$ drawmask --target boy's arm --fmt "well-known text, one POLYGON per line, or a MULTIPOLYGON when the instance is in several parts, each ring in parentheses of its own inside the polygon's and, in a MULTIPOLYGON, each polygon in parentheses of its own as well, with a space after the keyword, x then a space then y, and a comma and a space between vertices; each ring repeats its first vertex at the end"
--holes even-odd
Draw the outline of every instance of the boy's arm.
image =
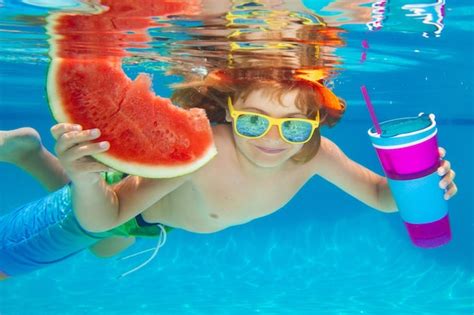
POLYGON ((394 212, 398 211, 398 209, 388 184, 387 178, 383 177, 381 181, 377 184, 379 185, 378 190, 378 196, 379 202, 381 209, 391 209, 391 211, 389 210, 382 210, 380 211, 389 212, 394 212))
POLYGON ((320 150, 313 160, 316 174, 322 177, 357 199, 371 207, 383 212, 394 212, 398 211, 385 177, 381 176, 348 158, 336 144, 326 138, 322 137, 320 150))
POLYGON ((173 178, 157 179, 149 179, 136 176, 129 176, 114 186, 110 186, 101 179, 96 183, 78 183, 73 185, 73 204, 76 216, 82 227, 91 232, 101 232, 109 230, 124 223, 149 208, 165 196, 179 187, 189 179, 192 175, 187 175, 173 178))
POLYGON ((180 187, 189 180, 191 180, 194 173, 172 178, 151 179, 134 176, 130 176, 113 186, 113 188, 119 201, 119 206, 115 222, 113 222, 114 227, 119 225, 149 208, 166 196, 180 187))
POLYGON ((101 232, 114 228, 147 209, 166 195, 184 183, 190 175, 167 179, 145 179, 134 176, 130 176, 118 185, 111 187, 101 178, 100 173, 110 169, 90 156, 107 151, 110 145, 106 142, 97 143, 91 142, 100 136, 100 132, 96 130, 82 130, 82 126, 64 123, 55 125, 51 130, 53 135, 57 142, 55 147, 58 158, 72 182, 72 201, 75 214, 82 227, 91 232, 101 232))

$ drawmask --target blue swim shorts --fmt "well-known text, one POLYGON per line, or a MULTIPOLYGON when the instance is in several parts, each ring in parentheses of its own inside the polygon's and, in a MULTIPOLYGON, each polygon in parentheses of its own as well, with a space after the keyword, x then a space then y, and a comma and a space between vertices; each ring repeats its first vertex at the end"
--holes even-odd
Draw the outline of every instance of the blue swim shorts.
POLYGON ((70 186, 66 185, 59 190, 39 200, 25 205, 5 215, 0 218, 0 272, 9 277, 27 273, 63 260, 78 253, 88 247, 104 238, 111 236, 109 232, 97 233, 92 233, 85 230, 80 226, 73 212, 70 186))

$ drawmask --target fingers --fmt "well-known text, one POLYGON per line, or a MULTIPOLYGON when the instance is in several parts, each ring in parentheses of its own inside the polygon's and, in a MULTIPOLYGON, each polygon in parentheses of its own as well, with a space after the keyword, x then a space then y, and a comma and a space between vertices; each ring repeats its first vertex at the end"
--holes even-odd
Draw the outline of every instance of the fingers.
POLYGON ((64 123, 60 123, 53 126, 50 131, 54 139, 56 140, 65 133, 73 131, 78 131, 82 130, 82 126, 77 124, 64 123))
POLYGON ((438 148, 439 152, 440 158, 444 158, 446 154, 446 150, 444 148, 440 147, 438 148))
POLYGON ((440 188, 445 189, 444 200, 448 200, 456 194, 458 189, 456 185, 453 181, 456 175, 456 174, 453 170, 449 170, 449 171, 442 179, 439 183, 440 188))
POLYGON ((444 195, 444 199, 447 200, 448 200, 457 193, 458 190, 456 185, 453 183, 451 183, 446 190, 445 194, 444 195))
POLYGON ((66 162, 71 162, 87 156, 88 156, 104 152, 108 150, 109 146, 108 142, 105 142, 93 143, 86 142, 88 143, 78 145, 68 149, 62 153, 62 159, 66 162))
POLYGON ((111 145, 107 141, 95 142, 100 136, 100 131, 96 129, 83 130, 82 126, 68 123, 61 123, 51 127, 51 132, 56 141, 55 149, 59 160, 70 179, 74 182, 87 181, 100 179, 99 173, 103 172, 110 171, 109 167, 95 160, 92 156, 107 151, 111 145))
POLYGON ((65 158, 69 159, 75 159, 83 157, 83 156, 95 154, 103 152, 108 149, 109 144, 106 142, 102 142, 98 144, 92 144, 89 142, 100 137, 100 132, 98 129, 82 130, 82 126, 75 124, 65 123, 61 123, 51 127, 51 132, 53 136, 57 141, 55 148, 58 155, 64 155, 65 158), (77 146, 77 148, 73 147, 77 146))
POLYGON ((71 131, 61 134, 57 140, 56 149, 57 153, 60 154, 66 151, 79 144, 82 144, 98 138, 100 135, 100 131, 97 129, 90 129, 92 130, 75 131, 71 131))
POLYGON ((439 175, 443 175, 447 173, 451 170, 451 166, 450 162, 446 160, 442 160, 438 169, 437 170, 437 171, 439 175))
POLYGON ((451 169, 451 162, 442 159, 446 156, 446 150, 441 147, 438 148, 441 161, 440 166, 437 171, 440 176, 443 176, 439 184, 440 188, 445 189, 444 200, 448 200, 457 193, 458 190, 456 185, 453 180, 457 174, 451 169))
MULTIPOLYGON (((88 161, 85 157, 107 151, 109 148, 109 143, 105 141, 93 143, 92 141, 100 137, 100 132, 98 129, 82 130, 82 126, 72 124, 62 123, 54 126, 51 130, 53 137, 57 138, 55 149, 59 159, 63 162, 65 167, 68 165, 68 168, 74 168, 78 165, 86 168, 82 171, 87 172, 90 163, 92 168, 97 170, 96 162, 92 159, 85 165, 84 161, 88 161)), ((98 167, 101 171, 104 167, 104 166, 98 167)))
POLYGON ((448 174, 443 177, 439 184, 441 189, 442 187, 443 189, 447 187, 452 183, 454 179, 456 174, 455 173, 452 169, 448 174))

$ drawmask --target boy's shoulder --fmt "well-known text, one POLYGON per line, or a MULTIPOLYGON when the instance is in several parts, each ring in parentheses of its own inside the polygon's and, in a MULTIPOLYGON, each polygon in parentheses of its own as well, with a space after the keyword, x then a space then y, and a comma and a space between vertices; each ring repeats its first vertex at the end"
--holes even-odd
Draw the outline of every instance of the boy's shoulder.
POLYGON ((325 157, 334 158, 341 154, 344 154, 337 144, 328 138, 321 136, 321 139, 320 150, 317 155, 321 152, 321 156, 325 157))
POLYGON ((312 170, 315 174, 320 174, 325 171, 328 171, 328 169, 337 168, 338 162, 340 162, 344 159, 345 155, 339 147, 334 142, 329 139, 325 137, 321 136, 321 140, 319 149, 316 155, 312 158, 310 162, 312 170))

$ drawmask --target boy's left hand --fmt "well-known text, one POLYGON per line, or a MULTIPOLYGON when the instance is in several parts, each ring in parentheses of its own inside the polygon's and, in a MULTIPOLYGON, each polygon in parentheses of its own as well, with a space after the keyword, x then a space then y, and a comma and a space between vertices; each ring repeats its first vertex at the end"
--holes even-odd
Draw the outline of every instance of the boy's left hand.
POLYGON ((450 162, 443 159, 446 154, 446 150, 439 146, 439 153, 441 159, 440 166, 437 171, 440 176, 443 176, 439 183, 440 188, 445 189, 444 200, 448 200, 457 193, 457 187, 453 181, 455 176, 455 172, 451 168, 450 162))

